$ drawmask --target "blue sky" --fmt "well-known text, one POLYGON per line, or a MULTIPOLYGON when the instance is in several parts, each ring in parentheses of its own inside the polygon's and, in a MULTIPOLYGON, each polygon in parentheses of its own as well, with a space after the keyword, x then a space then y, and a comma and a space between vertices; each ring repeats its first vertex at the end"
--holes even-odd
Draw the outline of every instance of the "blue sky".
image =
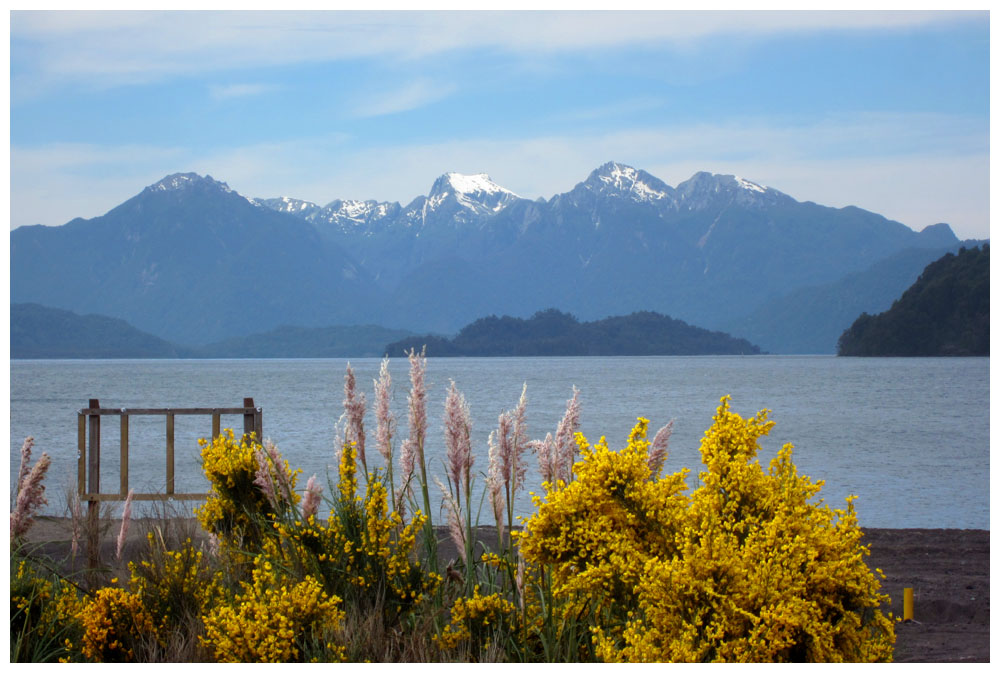
POLYGON ((737 174, 804 200, 834 206, 858 205, 917 229, 944 220, 962 237, 989 237, 989 15, 985 12, 710 12, 429 12, 213 13, 17 12, 10 17, 11 227, 37 223, 51 225, 102 214, 169 173, 191 171, 211 175, 250 197, 290 196, 325 204, 339 197, 410 202, 445 171, 482 172, 522 196, 547 198, 570 189, 609 159, 645 169, 673 186, 700 170, 737 174))

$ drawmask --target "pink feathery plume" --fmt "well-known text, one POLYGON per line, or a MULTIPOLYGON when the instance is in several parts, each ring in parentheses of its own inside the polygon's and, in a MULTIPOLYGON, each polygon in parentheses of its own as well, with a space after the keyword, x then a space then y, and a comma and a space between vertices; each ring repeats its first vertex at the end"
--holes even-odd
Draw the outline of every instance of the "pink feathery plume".
POLYGON ((557 428, 555 442, 558 468, 553 476, 557 479, 562 479, 568 484, 572 477, 572 468, 578 449, 575 439, 575 434, 579 427, 580 419, 579 391, 574 385, 573 390, 573 396, 567 403, 566 411, 557 428))
POLYGON ((511 448, 512 458, 511 462, 512 466, 511 475, 512 482, 511 487, 512 494, 518 490, 524 483, 527 469, 523 455, 528 447, 528 434, 526 418, 526 410, 527 398, 525 381, 518 404, 511 414, 512 427, 511 448))
POLYGON ((258 448, 254 452, 256 463, 258 468, 255 474, 254 484, 258 486, 265 496, 267 500, 273 508, 277 508, 277 496, 273 477, 268 458, 262 449, 258 448))
POLYGON ((277 477, 276 483, 280 490, 280 497, 287 502, 292 502, 293 483, 292 482, 293 476, 285 461, 282 458, 278 449, 271 439, 264 439, 264 446, 269 455, 277 477))
POLYGON ((554 483, 555 475, 558 468, 558 458, 556 450, 555 442, 551 433, 547 433, 544 440, 536 440, 529 443, 529 446, 535 450, 538 462, 538 466, 543 482, 554 483))
POLYGON ((116 556, 117 560, 121 561, 131 517, 132 503, 134 490, 130 488, 123 506, 121 526, 117 540, 116 551, 116 556))
POLYGON ((498 418, 498 426, 496 432, 496 437, 497 451, 501 465, 501 473, 505 487, 510 488, 512 484, 515 465, 513 464, 515 459, 511 434, 511 427, 513 423, 512 414, 509 412, 502 412, 498 418))
MULTIPOLYGON (((445 411, 444 428, 448 476, 461 503, 461 491, 467 488, 473 461, 471 445, 471 417, 469 407, 465 398, 457 389, 455 382, 452 380, 450 389, 445 402, 445 411)), ((466 490, 465 498, 468 505, 468 494, 466 490)))
POLYGON ((499 444, 496 440, 497 431, 493 430, 489 436, 489 466, 487 478, 487 485, 490 501, 499 531, 499 534, 502 538, 504 527, 504 514, 505 506, 503 468, 503 461, 499 444))
POLYGON ((658 430, 650 446, 649 451, 648 463, 652 477, 656 478, 667 456, 669 442, 672 432, 674 422, 672 419, 669 423, 658 430))
POLYGON ((28 472, 34 440, 32 436, 28 436, 24 441, 21 448, 21 453, 19 471, 17 480, 15 483, 19 486, 23 483, 24 479, 28 472))
POLYGON ((392 463, 392 450, 391 443, 395 428, 395 421, 391 412, 390 407, 391 377, 388 368, 389 358, 383 358, 381 365, 379 378, 375 383, 375 410, 377 426, 376 435, 377 448, 387 466, 392 463))
POLYGON ((447 518, 450 537, 457 548, 463 561, 466 561, 466 543, 465 530, 462 523, 459 505, 439 478, 435 476, 434 478, 442 493, 443 505, 447 510, 447 518))
POLYGON ((424 447, 427 425, 425 372, 427 363, 424 350, 419 355, 412 348, 409 354, 411 389, 409 397, 409 433, 417 456, 424 464, 424 447))
POLYGON ((317 482, 316 475, 312 475, 307 483, 305 493, 302 500, 302 517, 307 520, 312 516, 317 515, 321 500, 322 488, 317 482))
MULTIPOLYGON (((34 521, 34 512, 43 505, 47 504, 47 500, 44 496, 45 487, 43 481, 51 462, 49 457, 44 451, 38 460, 19 482, 15 507, 11 514, 10 525, 11 539, 17 539, 23 537, 34 521)), ((30 460, 30 445, 27 453, 30 460)))
POLYGON ((347 442, 355 441, 357 454, 363 470, 367 473, 365 453, 365 436, 363 424, 363 419, 366 408, 366 400, 364 394, 357 393, 355 375, 349 362, 345 373, 344 394, 343 404, 347 421, 345 436, 347 442))
POLYGON ((292 490, 291 475, 286 467, 276 446, 271 439, 265 439, 263 447, 255 450, 255 456, 258 467, 254 482, 262 491, 273 508, 277 508, 279 501, 292 502, 292 490))

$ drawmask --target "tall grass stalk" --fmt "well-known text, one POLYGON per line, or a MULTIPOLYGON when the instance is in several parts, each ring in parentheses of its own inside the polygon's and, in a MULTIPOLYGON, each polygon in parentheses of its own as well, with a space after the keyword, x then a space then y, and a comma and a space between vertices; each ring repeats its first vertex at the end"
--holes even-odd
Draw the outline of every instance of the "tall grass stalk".
POLYGON ((409 354, 411 390, 409 397, 409 449, 413 451, 420 470, 418 478, 421 489, 423 504, 423 513, 426 518, 425 531, 423 538, 428 562, 434 570, 438 570, 437 542, 433 524, 429 493, 429 486, 425 456, 425 446, 427 430, 426 391, 426 346, 419 355, 412 348, 409 354))

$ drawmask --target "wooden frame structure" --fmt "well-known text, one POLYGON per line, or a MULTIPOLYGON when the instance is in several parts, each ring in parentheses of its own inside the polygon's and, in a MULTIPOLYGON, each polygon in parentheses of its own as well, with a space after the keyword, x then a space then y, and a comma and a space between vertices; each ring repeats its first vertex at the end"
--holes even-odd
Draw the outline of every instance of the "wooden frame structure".
MULTIPOLYGON (((258 442, 262 439, 262 409, 254 405, 253 398, 244 398, 242 407, 216 408, 101 408, 98 399, 90 399, 88 407, 80 410, 78 414, 78 490, 80 500, 88 503, 89 528, 95 535, 100 501, 125 501, 129 491, 129 417, 141 415, 165 416, 166 454, 165 493, 133 493, 133 500, 157 501, 180 500, 206 500, 208 493, 176 493, 174 481, 174 420, 177 415, 210 415, 212 419, 212 438, 221 434, 221 415, 242 415, 244 420, 244 434, 255 433, 258 442), (101 421, 102 416, 120 416, 120 482, 117 493, 100 493, 101 421)), ((93 567, 97 560, 97 540, 92 537, 90 541, 90 559, 93 567)))

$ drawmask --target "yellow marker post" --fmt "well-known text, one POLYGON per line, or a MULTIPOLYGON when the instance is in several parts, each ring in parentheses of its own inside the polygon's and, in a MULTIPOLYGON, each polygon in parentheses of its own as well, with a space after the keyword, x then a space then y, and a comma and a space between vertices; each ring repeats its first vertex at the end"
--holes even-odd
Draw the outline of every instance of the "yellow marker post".
POLYGON ((903 621, 908 621, 913 619, 913 607, 914 603, 913 596, 913 589, 908 587, 903 589, 903 621))

